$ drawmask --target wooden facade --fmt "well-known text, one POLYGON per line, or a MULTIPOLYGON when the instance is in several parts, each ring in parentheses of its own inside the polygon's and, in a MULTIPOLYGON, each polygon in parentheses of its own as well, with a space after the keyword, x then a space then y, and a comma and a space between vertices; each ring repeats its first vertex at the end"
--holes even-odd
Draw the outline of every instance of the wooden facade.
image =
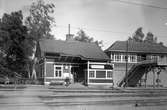
MULTIPOLYGON (((68 78, 69 78, 71 83, 79 82, 84 84, 87 85, 106 85, 113 86, 113 74, 112 69, 113 71, 113 66, 110 62, 109 58, 107 56, 105 60, 104 57, 100 57, 97 59, 96 57, 88 58, 84 57, 84 55, 80 54, 81 55, 69 54, 65 53, 60 51, 59 52, 55 51, 44 51, 40 48, 43 46, 37 45, 40 46, 36 49, 39 49, 37 53, 41 55, 37 55, 38 59, 38 73, 37 77, 43 81, 45 83, 43 84, 58 83, 64 83, 65 79, 68 78)), ((87 52, 91 52, 90 55, 90 56, 95 53, 93 51, 98 55, 95 49, 87 52)), ((98 51, 102 53, 99 54, 105 55, 102 50, 98 51)), ((64 43, 64 45, 69 42, 66 42, 60 41, 64 43)), ((77 51, 81 51, 83 50, 79 50, 77 51)), ((55 45, 56 44, 52 45, 55 46, 55 45)), ((59 47, 54 47, 57 48, 59 47)), ((84 48, 79 48, 82 49, 84 48)))
POLYGON ((113 65, 106 63, 90 62, 88 60, 87 65, 88 66, 86 70, 85 68, 85 73, 87 77, 86 80, 87 78, 87 84, 90 85, 98 84, 102 85, 106 84, 104 85, 112 85, 113 87, 113 65))

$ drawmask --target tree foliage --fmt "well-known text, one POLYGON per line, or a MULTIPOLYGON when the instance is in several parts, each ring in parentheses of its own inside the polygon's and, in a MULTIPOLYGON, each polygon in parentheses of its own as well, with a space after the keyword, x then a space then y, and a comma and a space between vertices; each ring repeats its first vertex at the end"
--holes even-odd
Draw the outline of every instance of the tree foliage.
POLYGON ((144 34, 142 30, 142 27, 139 27, 135 32, 133 36, 132 37, 133 40, 137 42, 142 42, 144 37, 144 34))
POLYGON ((82 42, 95 43, 97 46, 102 47, 103 45, 103 41, 94 40, 94 38, 93 37, 89 37, 85 32, 84 30, 80 29, 77 33, 77 35, 73 38, 76 40, 82 42))
POLYGON ((45 3, 44 0, 38 0, 37 2, 33 2, 30 7, 30 15, 27 17, 26 18, 25 23, 28 28, 28 31, 30 40, 28 40, 29 44, 28 49, 29 47, 29 53, 28 53, 31 58, 29 62, 29 67, 31 67, 32 75, 30 76, 36 78, 35 65, 36 61, 35 60, 35 55, 37 42, 44 38, 47 39, 53 39, 53 35, 51 35, 51 24, 54 24, 54 18, 50 15, 54 13, 54 11, 55 5, 51 3, 45 3))
POLYGON ((54 6, 55 8, 54 4, 47 4, 42 0, 38 0, 37 2, 33 2, 30 7, 29 12, 30 12, 29 16, 26 17, 25 23, 28 29, 29 39, 27 42, 29 44, 28 47, 29 52, 27 54, 31 55, 29 56, 34 56, 35 53, 34 53, 36 46, 37 42, 42 39, 45 38, 51 38, 52 40, 53 36, 50 32, 51 32, 51 24, 55 23, 54 22, 54 18, 49 15, 53 13, 54 13, 54 6))
POLYGON ((54 4, 47 4, 42 0, 38 0, 37 2, 33 2, 31 6, 29 12, 30 10, 30 15, 26 18, 25 23, 28 28, 29 32, 29 33, 34 40, 38 41, 43 38, 53 38, 53 35, 50 34, 51 30, 51 24, 54 23, 54 18, 49 15, 53 13, 54 13, 54 6, 55 8, 54 4))
POLYGON ((155 44, 163 45, 163 42, 159 42, 158 44, 157 40, 157 36, 156 38, 152 32, 148 32, 145 37, 145 34, 144 34, 142 29, 144 28, 140 27, 134 32, 133 36, 128 38, 128 40, 138 42, 152 43, 157 43, 155 44))
POLYGON ((157 43, 157 37, 154 37, 153 33, 149 32, 148 32, 144 40, 144 42, 151 43, 157 43))
POLYGON ((11 14, 7 14, 5 13, 0 21, 0 34, 1 50, 2 48, 4 55, 5 53, 5 62, 6 64, 2 63, 9 69, 16 72, 20 72, 20 71, 24 70, 24 68, 26 64, 26 60, 27 58, 25 52, 26 54, 25 45, 25 39, 26 39, 28 35, 26 26, 23 25, 23 16, 21 11, 16 11, 18 12, 12 12, 11 14))

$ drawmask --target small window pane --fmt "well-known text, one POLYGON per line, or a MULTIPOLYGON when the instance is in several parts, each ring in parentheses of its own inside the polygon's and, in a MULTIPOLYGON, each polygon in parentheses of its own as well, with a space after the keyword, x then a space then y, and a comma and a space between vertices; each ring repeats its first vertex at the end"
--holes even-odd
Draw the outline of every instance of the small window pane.
POLYGON ((112 78, 113 74, 113 72, 111 71, 107 71, 107 78, 112 78))
POLYGON ((96 71, 96 78, 106 78, 106 71, 96 71))
POLYGON ((126 56, 127 58, 126 54, 123 54, 122 59, 123 62, 127 61, 126 60, 126 56))
POLYGON ((93 71, 89 71, 89 76, 90 78, 94 78, 95 76, 95 72, 93 71))
POLYGON ((136 62, 136 60, 137 60, 135 55, 129 55, 129 61, 132 62, 136 62))
POLYGON ((60 67, 56 67, 57 70, 60 70, 62 68, 60 67))
POLYGON ((120 62, 121 60, 121 54, 115 54, 115 61, 116 61, 120 62))
POLYGON ((59 77, 61 77, 61 71, 59 71, 59 77))
POLYGON ((54 76, 58 77, 58 71, 56 71, 56 75, 54 76))

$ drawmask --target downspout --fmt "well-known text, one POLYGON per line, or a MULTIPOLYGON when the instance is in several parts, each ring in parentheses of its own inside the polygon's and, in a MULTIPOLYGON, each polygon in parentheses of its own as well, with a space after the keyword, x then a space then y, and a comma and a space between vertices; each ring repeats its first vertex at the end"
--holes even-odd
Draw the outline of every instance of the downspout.
POLYGON ((44 58, 44 84, 45 86, 46 78, 46 58, 44 58))
POLYGON ((155 88, 155 72, 154 67, 152 71, 153 73, 153 88, 155 88))
POLYGON ((89 84, 89 60, 87 63, 87 84, 89 84))

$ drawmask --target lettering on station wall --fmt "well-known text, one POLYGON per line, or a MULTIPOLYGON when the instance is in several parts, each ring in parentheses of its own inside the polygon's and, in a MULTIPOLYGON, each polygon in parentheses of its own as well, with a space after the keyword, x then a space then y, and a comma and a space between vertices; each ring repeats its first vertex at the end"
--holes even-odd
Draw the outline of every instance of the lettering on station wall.
POLYGON ((88 67, 91 69, 113 69, 113 65, 109 64, 103 65, 96 64, 92 64, 88 67))

